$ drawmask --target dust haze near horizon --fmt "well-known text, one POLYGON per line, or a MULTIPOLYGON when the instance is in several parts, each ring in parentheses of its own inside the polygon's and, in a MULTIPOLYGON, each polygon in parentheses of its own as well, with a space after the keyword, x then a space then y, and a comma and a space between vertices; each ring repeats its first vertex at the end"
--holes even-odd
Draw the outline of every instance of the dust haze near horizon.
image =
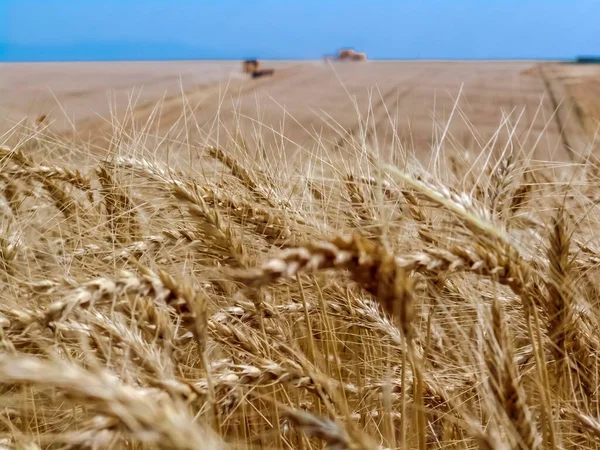
POLYGON ((95 1, 50 0, 43 2, 31 0, 7 0, 0 7, 0 61, 12 61, 178 59, 239 59, 249 57, 265 59, 315 59, 344 46, 352 46, 366 52, 372 59, 562 59, 600 52, 600 39, 594 18, 600 16, 600 4, 589 0, 568 3, 559 1, 439 1, 401 1, 377 0, 370 3, 354 1, 331 1, 324 4, 313 0, 286 3, 269 0, 250 2, 227 0, 219 2, 181 0, 175 4, 162 0, 119 2, 115 0, 95 1))

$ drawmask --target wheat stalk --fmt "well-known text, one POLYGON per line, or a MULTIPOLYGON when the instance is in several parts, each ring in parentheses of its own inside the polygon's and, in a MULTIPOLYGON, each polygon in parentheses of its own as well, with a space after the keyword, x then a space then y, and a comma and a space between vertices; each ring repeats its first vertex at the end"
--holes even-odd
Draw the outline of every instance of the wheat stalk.
POLYGON ((524 448, 531 449, 540 448, 540 439, 527 404, 523 390, 519 383, 514 361, 510 338, 505 329, 503 314, 497 300, 493 300, 491 311, 492 322, 490 342, 488 340, 488 357, 486 361, 491 379, 490 385, 497 402, 504 411, 509 421, 519 437, 519 441, 524 448))
POLYGON ((33 385, 40 389, 59 389, 69 396, 72 401, 79 402, 94 410, 115 418, 138 440, 155 444, 162 448, 173 448, 185 450, 202 449, 208 445, 212 448, 224 448, 222 443, 195 423, 184 408, 166 397, 158 396, 153 392, 121 383, 113 374, 101 369, 91 372, 64 361, 46 361, 33 357, 0 355, 0 381, 16 385, 33 385))

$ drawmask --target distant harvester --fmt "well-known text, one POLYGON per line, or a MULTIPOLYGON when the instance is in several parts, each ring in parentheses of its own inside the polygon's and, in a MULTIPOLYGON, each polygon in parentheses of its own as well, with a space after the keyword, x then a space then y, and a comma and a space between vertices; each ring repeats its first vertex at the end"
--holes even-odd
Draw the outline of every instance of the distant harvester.
POLYGON ((253 59, 254 60, 246 60, 243 62, 243 66, 242 68, 244 73, 252 73, 259 70, 259 63, 258 61, 253 59))
POLYGON ((265 76, 271 76, 275 73, 275 69, 260 69, 260 63, 256 60, 244 60, 242 67, 243 72, 251 74, 252 78, 257 78, 265 76))
POLYGON ((273 69, 263 69, 261 70, 257 70, 253 72, 252 73, 252 78, 258 78, 264 76, 271 76, 274 74, 275 70, 273 69))
POLYGON ((325 56, 325 60, 352 61, 364 61, 368 58, 365 53, 357 52, 352 49, 341 49, 336 56, 325 56))

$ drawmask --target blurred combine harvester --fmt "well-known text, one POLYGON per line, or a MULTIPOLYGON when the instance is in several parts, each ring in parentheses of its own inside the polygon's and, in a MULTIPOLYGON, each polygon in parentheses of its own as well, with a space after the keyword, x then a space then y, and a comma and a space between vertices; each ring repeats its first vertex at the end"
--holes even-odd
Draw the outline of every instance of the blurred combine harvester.
POLYGON ((252 73, 252 78, 256 78, 264 76, 271 76, 274 74, 275 70, 273 69, 263 69, 261 70, 257 70, 253 72, 252 73))
POLYGON ((256 60, 245 60, 243 63, 243 72, 246 73, 252 73, 255 71, 259 70, 259 62, 256 60))
POLYGON ((325 61, 331 60, 338 61, 365 61, 367 58, 365 53, 356 52, 355 50, 351 49, 341 49, 336 56, 325 56, 325 61))
POLYGON ((276 70, 272 69, 260 69, 260 63, 256 60, 244 60, 242 68, 244 73, 248 73, 251 74, 252 78, 258 78, 264 76, 272 76, 276 70))

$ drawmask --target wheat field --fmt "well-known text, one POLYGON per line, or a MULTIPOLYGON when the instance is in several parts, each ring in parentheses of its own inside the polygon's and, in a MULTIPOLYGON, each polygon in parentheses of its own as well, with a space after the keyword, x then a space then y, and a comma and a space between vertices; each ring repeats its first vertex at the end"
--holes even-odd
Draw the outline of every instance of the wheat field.
MULTIPOLYGON (((519 123, 505 118, 489 141, 471 139, 468 148, 456 144, 449 133, 438 139, 428 161, 402 147, 387 159, 374 147, 367 122, 347 141, 347 156, 308 152, 302 164, 276 157, 231 131, 221 143, 187 142, 185 156, 172 157, 173 140, 149 135, 150 126, 134 129, 115 119, 108 133, 108 152, 95 152, 86 141, 68 139, 44 127, 15 126, 1 139, 0 176, 2 228, 0 238, 0 325, 1 447, 9 449, 368 449, 427 448, 536 449, 598 448, 600 438, 599 371, 600 225, 598 211, 600 164, 591 153, 571 162, 534 157, 537 148, 516 131, 519 123)), ((544 139, 541 129, 533 142, 544 139)))

